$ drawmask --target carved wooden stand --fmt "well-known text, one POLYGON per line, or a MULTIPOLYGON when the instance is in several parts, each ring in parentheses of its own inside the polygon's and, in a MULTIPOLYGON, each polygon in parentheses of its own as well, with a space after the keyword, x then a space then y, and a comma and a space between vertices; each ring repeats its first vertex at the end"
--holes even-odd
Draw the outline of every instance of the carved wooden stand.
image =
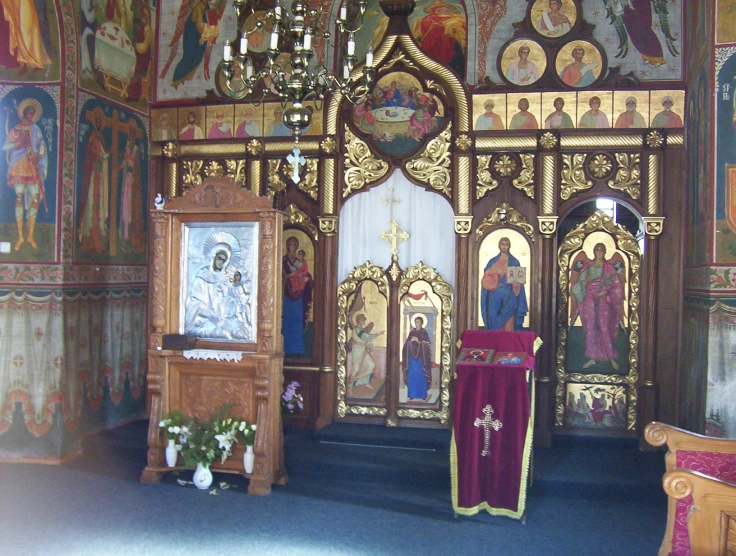
MULTIPOLYGON (((280 410, 280 397, 283 380, 283 349, 281 331, 282 304, 279 255, 282 241, 282 213, 273 209, 269 199, 256 197, 227 179, 211 179, 188 191, 181 197, 169 199, 163 209, 152 211, 151 217, 154 239, 150 269, 152 330, 150 335, 148 357, 148 392, 151 399, 147 465, 140 478, 143 483, 157 483, 172 469, 166 466, 164 454, 165 441, 158 426, 162 416, 177 408, 187 416, 207 419, 215 409, 225 403, 232 403, 231 417, 257 423, 254 472, 250 475, 249 494, 270 494, 272 484, 285 484, 288 478, 283 465, 283 435, 280 410), (180 262, 187 252, 181 238, 184 225, 192 222, 217 223, 258 222, 257 262, 257 304, 256 337, 253 343, 234 342, 226 343, 197 340, 197 349, 225 350, 243 353, 240 361, 186 359, 181 351, 162 350, 162 335, 180 332, 180 313, 184 308, 180 285, 180 262)), ((212 464, 213 471, 244 474, 242 445, 236 444, 232 455, 222 464, 212 464)))

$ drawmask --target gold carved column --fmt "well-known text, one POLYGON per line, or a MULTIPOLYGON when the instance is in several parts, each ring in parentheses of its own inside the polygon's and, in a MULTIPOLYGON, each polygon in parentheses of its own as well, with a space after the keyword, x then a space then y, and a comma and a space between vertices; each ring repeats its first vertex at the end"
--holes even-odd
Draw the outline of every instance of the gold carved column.
POLYGON ((541 136, 539 145, 540 153, 539 157, 540 195, 538 223, 539 230, 542 235, 541 250, 541 270, 542 274, 540 298, 547 301, 540 304, 540 335, 544 343, 537 354, 536 399, 536 417, 534 438, 538 445, 551 446, 554 423, 555 396, 554 369, 554 360, 556 340, 555 313, 551 300, 556 299, 554 290, 556 282, 553 278, 556 268, 557 194, 556 185, 557 179, 558 139, 551 133, 547 132, 541 136))
MULTIPOLYGON (((647 154, 646 215, 644 221, 646 237, 645 241, 644 260, 645 273, 644 280, 644 293, 642 317, 642 329, 648 331, 643 336, 639 380, 637 384, 638 400, 637 430, 644 430, 645 425, 656 418, 657 382, 656 378, 657 358, 656 352, 657 324, 656 308, 658 295, 658 273, 659 237, 663 229, 664 218, 662 214, 663 153, 661 149, 662 137, 657 131, 652 131, 646 137, 646 143, 650 150, 647 154)), ((642 436, 640 441, 642 448, 648 445, 642 436)))

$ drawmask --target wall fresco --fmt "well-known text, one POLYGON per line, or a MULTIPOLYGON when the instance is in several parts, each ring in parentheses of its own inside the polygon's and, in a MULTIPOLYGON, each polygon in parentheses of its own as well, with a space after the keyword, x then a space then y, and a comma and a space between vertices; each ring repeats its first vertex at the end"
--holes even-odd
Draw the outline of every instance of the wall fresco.
POLYGON ((0 86, 0 124, 5 133, 3 148, 4 153, 0 160, 0 261, 51 262, 56 259, 57 243, 57 181, 59 154, 59 138, 58 113, 60 101, 60 88, 56 86, 39 87, 33 86, 0 86))

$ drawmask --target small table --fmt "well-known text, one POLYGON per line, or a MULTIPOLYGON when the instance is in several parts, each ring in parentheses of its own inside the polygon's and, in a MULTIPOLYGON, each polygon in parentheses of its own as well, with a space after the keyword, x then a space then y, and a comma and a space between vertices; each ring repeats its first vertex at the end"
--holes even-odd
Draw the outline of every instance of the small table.
POLYGON ((472 331, 463 332, 461 348, 490 348, 496 350, 496 355, 510 352, 526 354, 521 364, 499 364, 457 363, 451 451, 452 495, 453 510, 458 514, 473 515, 484 509, 490 514, 522 519, 524 515, 527 485, 530 479, 531 453, 533 436, 534 354, 540 343, 534 332, 472 331))

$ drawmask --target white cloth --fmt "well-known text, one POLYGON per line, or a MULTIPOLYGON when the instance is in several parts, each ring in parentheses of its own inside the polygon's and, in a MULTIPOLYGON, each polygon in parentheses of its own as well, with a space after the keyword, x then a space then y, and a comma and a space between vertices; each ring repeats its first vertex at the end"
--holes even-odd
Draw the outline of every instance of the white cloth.
POLYGON ((410 237, 398 245, 400 267, 406 269, 420 262, 435 269, 447 283, 453 286, 455 277, 455 250, 454 213, 450 202, 440 194, 431 192, 413 184, 397 169, 386 182, 365 192, 353 195, 343 206, 339 217, 338 282, 345 280, 354 269, 368 261, 385 269, 391 264, 391 245, 380 237, 382 233, 390 229, 390 215, 389 206, 393 206, 393 219, 410 237), (389 199, 391 186, 394 190, 393 198, 402 202, 390 204, 381 199, 389 199))

